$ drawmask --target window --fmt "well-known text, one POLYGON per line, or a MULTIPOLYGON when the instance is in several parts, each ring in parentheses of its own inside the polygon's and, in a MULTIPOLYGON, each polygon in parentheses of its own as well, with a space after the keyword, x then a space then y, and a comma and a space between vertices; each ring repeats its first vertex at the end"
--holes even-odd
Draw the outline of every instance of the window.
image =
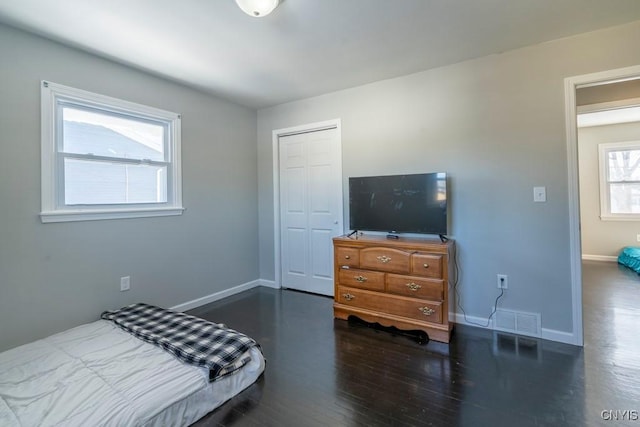
POLYGON ((44 81, 41 88, 42 104, 42 222, 51 222, 175 215, 182 214, 180 155, 180 115, 44 81))
POLYGON ((600 182, 601 220, 640 220, 640 141, 632 142, 610 143, 599 144, 600 174, 600 182))

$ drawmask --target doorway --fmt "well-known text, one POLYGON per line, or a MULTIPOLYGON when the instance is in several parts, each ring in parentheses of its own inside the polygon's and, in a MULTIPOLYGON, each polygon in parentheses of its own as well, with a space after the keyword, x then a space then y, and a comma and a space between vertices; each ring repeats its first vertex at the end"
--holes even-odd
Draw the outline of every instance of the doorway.
POLYGON ((282 287, 330 296, 334 295, 332 238, 343 234, 343 206, 340 120, 325 122, 278 130, 273 132, 274 156, 274 211, 275 263, 276 282, 282 287))
POLYGON ((573 344, 584 346, 583 309, 583 279, 582 256, 582 232, 581 227, 579 162, 577 92, 583 88, 598 87, 616 82, 624 82, 640 78, 640 66, 626 68, 579 76, 572 77, 565 79, 565 102, 568 156, 569 205, 570 235, 570 255, 572 284, 573 344))

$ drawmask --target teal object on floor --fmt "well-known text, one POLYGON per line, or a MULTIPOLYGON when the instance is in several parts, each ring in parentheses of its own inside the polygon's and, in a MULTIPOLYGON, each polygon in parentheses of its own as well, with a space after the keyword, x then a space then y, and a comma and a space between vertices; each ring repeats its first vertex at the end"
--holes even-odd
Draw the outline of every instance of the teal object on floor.
POLYGON ((627 267, 633 270, 637 273, 640 273, 640 247, 624 247, 618 257, 618 263, 627 267))

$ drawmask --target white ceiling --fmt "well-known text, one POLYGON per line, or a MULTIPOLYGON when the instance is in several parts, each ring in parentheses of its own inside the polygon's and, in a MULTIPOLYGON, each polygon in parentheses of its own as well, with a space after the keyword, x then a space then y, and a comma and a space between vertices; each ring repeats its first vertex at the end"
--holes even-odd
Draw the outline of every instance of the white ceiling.
POLYGON ((194 87, 252 108, 261 108, 436 67, 640 19, 640 0, 286 0, 269 16, 260 19, 247 16, 230 0, 5 0, 0 2, 0 21, 194 87))

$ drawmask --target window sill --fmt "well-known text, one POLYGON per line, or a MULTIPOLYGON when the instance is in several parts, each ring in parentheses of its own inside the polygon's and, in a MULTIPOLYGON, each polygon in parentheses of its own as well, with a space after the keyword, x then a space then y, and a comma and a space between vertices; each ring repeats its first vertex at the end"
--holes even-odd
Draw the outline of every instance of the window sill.
POLYGON ((600 218, 603 221, 640 221, 640 214, 632 214, 626 215, 622 214, 624 215, 601 215, 600 218))
POLYGON ((42 223, 63 222, 79 221, 100 220, 120 219, 127 218, 136 218, 166 216, 172 216, 181 215, 185 209, 181 207, 174 207, 170 208, 157 208, 135 209, 107 210, 83 210, 49 211, 41 212, 40 215, 42 223))

